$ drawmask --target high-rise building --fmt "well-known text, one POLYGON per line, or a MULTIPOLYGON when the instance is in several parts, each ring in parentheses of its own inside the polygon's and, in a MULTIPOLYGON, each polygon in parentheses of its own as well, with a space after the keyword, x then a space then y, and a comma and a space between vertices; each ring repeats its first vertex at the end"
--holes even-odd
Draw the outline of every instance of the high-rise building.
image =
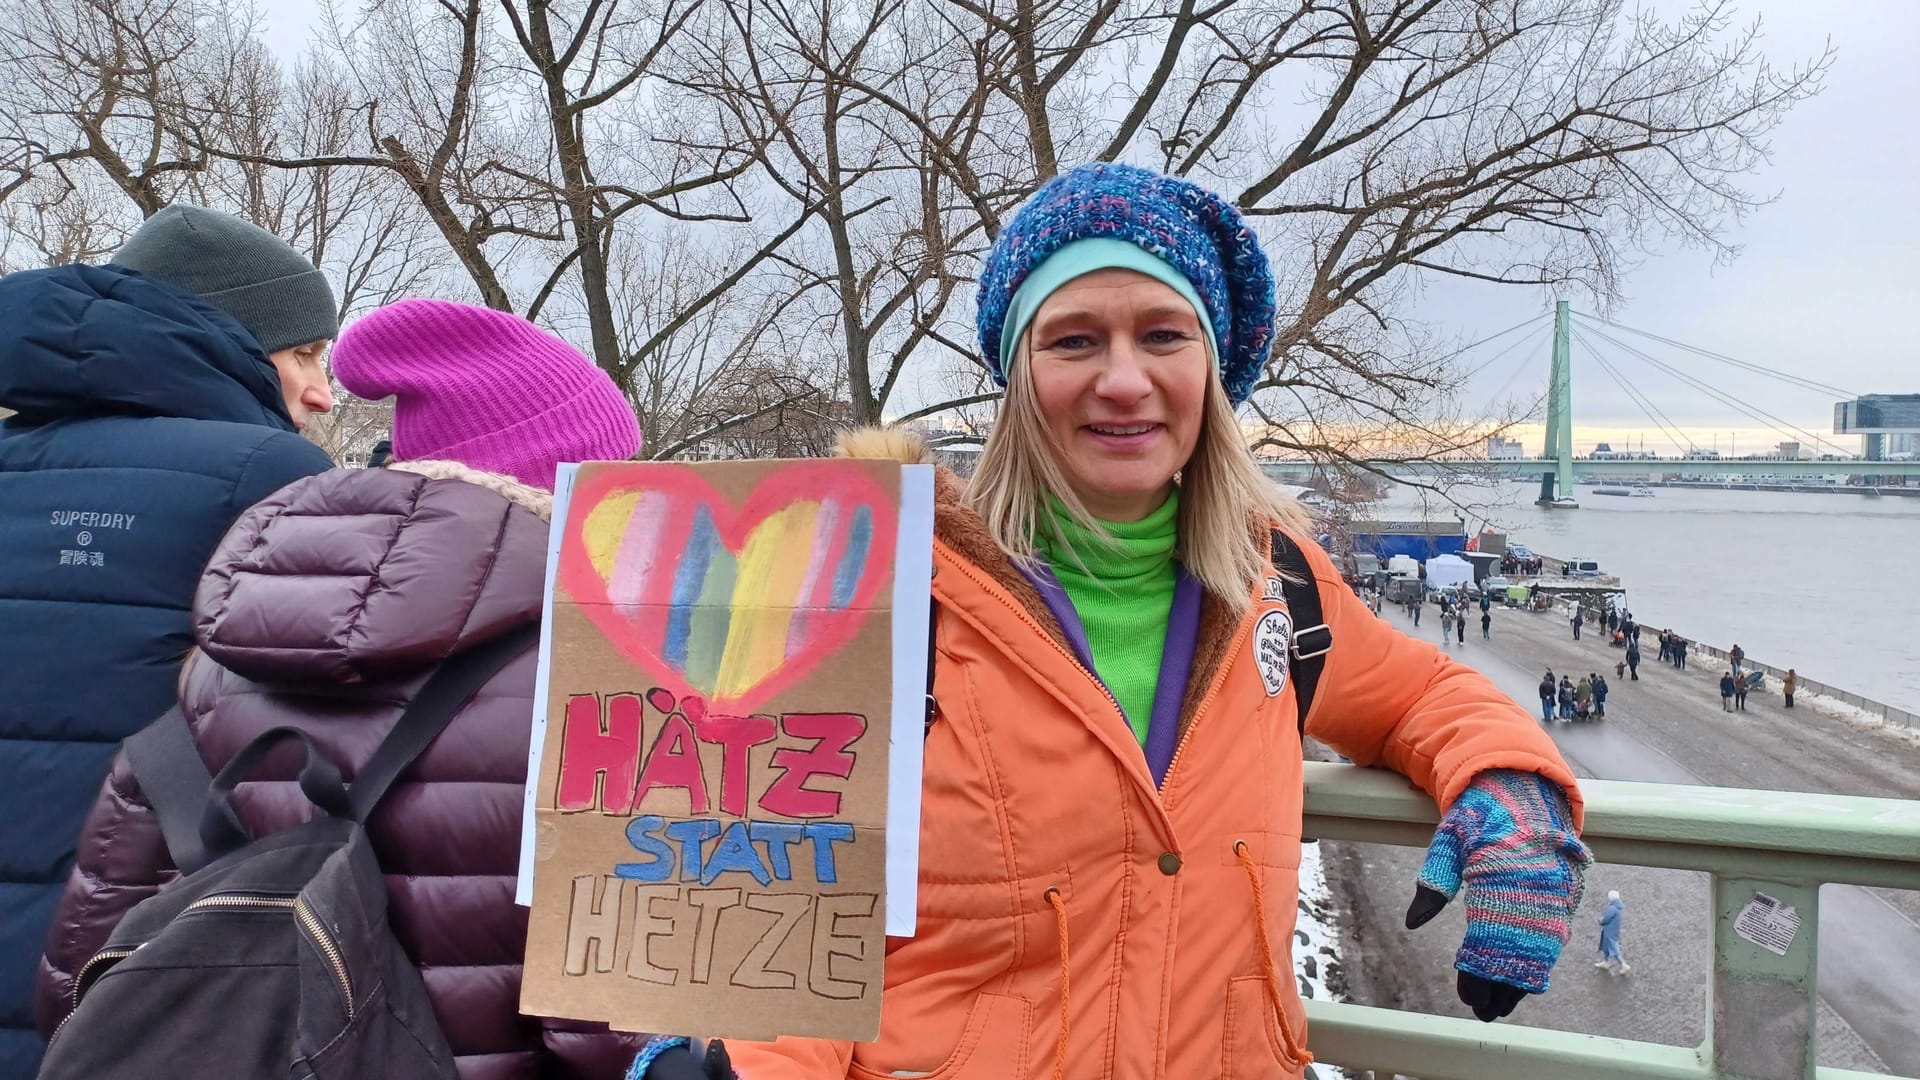
POLYGON ((1490 436, 1486 441, 1486 455, 1489 460, 1519 460, 1525 457, 1520 440, 1510 440, 1500 436, 1490 436))
POLYGON ((1885 460, 1891 451, 1887 445, 1888 436, 1920 434, 1920 394, 1868 394, 1850 401, 1835 403, 1834 432, 1841 434, 1860 434, 1863 438, 1863 457, 1868 460, 1885 460))

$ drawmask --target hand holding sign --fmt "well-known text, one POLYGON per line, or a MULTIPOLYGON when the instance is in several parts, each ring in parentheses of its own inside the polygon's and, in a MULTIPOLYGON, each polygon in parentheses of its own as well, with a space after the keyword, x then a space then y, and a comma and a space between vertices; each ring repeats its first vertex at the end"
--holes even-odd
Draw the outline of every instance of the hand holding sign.
POLYGON ((638 1080, 739 1080, 722 1041, 715 1040, 707 1044, 703 1053, 684 1039, 675 1039, 673 1045, 659 1052, 648 1065, 638 1080))
POLYGON ((887 889, 886 859, 890 737, 895 706, 893 589, 926 589, 925 580, 896 582, 901 515, 901 466, 872 461, 689 464, 591 464, 582 466, 555 528, 560 532, 535 818, 533 904, 521 1003, 527 1013, 603 1020, 624 1029, 761 1037, 794 1033, 869 1040, 877 1033, 887 889))

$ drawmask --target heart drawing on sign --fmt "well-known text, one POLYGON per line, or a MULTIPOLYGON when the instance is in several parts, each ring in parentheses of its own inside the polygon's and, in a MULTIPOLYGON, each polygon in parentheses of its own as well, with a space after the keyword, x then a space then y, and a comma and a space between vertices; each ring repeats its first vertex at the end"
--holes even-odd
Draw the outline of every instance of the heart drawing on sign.
POLYGON ((898 504, 870 474, 842 463, 796 462, 770 470, 736 507, 693 468, 662 464, 640 470, 598 469, 575 487, 559 557, 560 583, 607 640, 650 674, 706 698, 710 707, 743 715, 802 678, 857 635, 880 588, 891 580, 898 504))

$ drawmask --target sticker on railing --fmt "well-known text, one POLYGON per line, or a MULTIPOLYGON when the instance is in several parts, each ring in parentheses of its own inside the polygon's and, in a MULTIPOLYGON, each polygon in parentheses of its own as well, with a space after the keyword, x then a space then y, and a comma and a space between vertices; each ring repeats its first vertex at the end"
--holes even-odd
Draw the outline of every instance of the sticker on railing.
POLYGON ((1800 925, 1801 917, 1796 907, 1784 903, 1764 893, 1756 892, 1752 900, 1743 907, 1736 920, 1734 930, 1739 937, 1781 956, 1785 956, 1792 944, 1800 925))

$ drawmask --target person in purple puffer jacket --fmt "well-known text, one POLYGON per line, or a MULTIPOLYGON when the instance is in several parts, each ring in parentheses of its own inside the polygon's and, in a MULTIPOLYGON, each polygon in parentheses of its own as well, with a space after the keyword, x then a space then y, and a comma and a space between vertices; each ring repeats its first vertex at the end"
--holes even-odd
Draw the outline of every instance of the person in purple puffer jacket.
MULTIPOLYGON (((541 618, 550 495, 558 462, 631 458, 641 445, 635 414, 608 376, 572 347, 513 315, 441 301, 411 300, 377 310, 346 330, 334 352, 335 373, 347 388, 366 398, 396 397, 392 463, 385 469, 331 471, 293 483, 242 514, 216 550, 199 584, 193 615, 197 646, 180 678, 180 701, 207 767, 216 772, 253 737, 274 726, 298 725, 349 775, 363 765, 438 664, 541 618)), ((370 836, 388 881, 393 931, 420 971, 463 1080, 620 1077, 646 1037, 611 1033, 603 1026, 521 1016, 517 1010, 527 912, 513 903, 536 659, 531 649, 495 674, 395 786, 369 823, 370 836)), ((97 951, 124 912, 175 878, 158 825, 121 753, 90 814, 40 969, 36 1018, 44 1034, 65 1017, 73 974, 97 951)), ((233 799, 255 837, 285 828, 315 813, 295 782, 294 758, 273 755, 233 799)))

